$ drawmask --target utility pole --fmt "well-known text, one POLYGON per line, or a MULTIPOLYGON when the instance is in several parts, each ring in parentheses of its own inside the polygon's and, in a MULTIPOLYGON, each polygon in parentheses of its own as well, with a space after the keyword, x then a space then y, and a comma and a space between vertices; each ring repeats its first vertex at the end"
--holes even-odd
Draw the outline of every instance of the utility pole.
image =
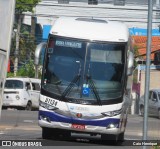
MULTIPOLYGON (((156 16, 155 19, 156 17, 156 22, 160 22, 160 0, 156 0, 156 16)), ((160 24, 158 23, 159 33, 160 31, 160 24)))
POLYGON ((157 22, 159 18, 160 20, 160 0, 156 0, 156 18, 157 22))
POLYGON ((38 19, 34 16, 34 12, 31 17, 31 33, 32 37, 36 38, 35 37, 35 35, 36 23, 37 22, 36 19, 38 19))
POLYGON ((18 67, 19 53, 19 43, 20 35, 21 21, 21 16, 22 15, 18 14, 18 21, 16 35, 16 45, 15 54, 14 67, 14 76, 18 75, 17 74, 18 67))
MULTIPOLYGON (((153 8, 153 4, 152 0, 148 0, 148 17, 147 32, 147 46, 146 57, 147 55, 146 60, 146 66, 145 81, 145 91, 144 106, 144 114, 143 129, 143 139, 144 141, 147 140, 148 124, 148 103, 149 95, 150 79, 150 61, 151 47, 152 31, 152 16, 153 8)), ((146 146, 143 146, 143 149, 146 149, 146 146)))
POLYGON ((4 86, 7 74, 7 69, 8 63, 10 52, 11 44, 11 40, 13 28, 14 21, 15 9, 15 0, 0 0, 0 21, 1 19, 0 28, 0 70, 1 68, 0 75, 0 118, 1 116, 1 112, 3 100, 4 86))
POLYGON ((160 2, 160 0, 156 0, 156 6, 159 6, 160 2))
MULTIPOLYGON (((36 28, 37 18, 35 16, 36 11, 35 13, 36 9, 37 8, 33 8, 33 12, 31 18, 31 35, 33 38, 34 40, 35 38, 35 32, 36 28)), ((35 78, 38 78, 38 65, 35 64, 35 78)))

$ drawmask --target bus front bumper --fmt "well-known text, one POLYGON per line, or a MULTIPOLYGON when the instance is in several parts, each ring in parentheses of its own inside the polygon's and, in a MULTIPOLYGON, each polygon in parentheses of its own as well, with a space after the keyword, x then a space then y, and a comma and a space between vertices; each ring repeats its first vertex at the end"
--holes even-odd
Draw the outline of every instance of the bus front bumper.
POLYGON ((63 129, 68 130, 72 132, 78 132, 87 133, 102 134, 117 134, 121 133, 120 128, 117 127, 117 125, 113 124, 112 123, 105 127, 99 126, 87 125, 73 124, 69 123, 59 122, 48 121, 48 120, 44 118, 45 119, 40 119, 39 122, 39 126, 42 127, 52 128, 63 129))

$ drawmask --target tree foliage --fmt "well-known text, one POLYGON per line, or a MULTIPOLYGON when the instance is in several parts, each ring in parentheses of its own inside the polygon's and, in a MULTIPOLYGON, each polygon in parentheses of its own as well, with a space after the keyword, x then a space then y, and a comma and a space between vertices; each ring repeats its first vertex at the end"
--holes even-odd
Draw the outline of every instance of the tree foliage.
MULTIPOLYGON (((36 46, 35 38, 30 34, 30 30, 29 30, 30 28, 25 27, 27 26, 22 25, 20 33, 19 48, 19 62, 23 62, 31 60, 35 59, 34 58, 34 54, 36 46)), ((13 62, 14 60, 15 55, 14 57, 14 55, 16 47, 16 38, 15 36, 12 40, 12 44, 10 52, 10 58, 13 62)))
POLYGON ((40 0, 16 0, 16 9, 15 7, 16 12, 20 13, 30 11, 28 12, 33 12, 33 8, 40 2, 42 1, 40 0))
MULTIPOLYGON (((16 77, 17 76, 27 77, 34 78, 35 76, 35 67, 34 62, 35 61, 31 60, 25 64, 18 69, 16 77)), ((10 72, 11 73, 7 73, 7 77, 13 77, 14 75, 14 73, 10 72)), ((39 68, 38 73, 39 78, 41 78, 41 68, 40 70, 39 68)))
MULTIPOLYGON (((16 29, 19 35, 19 44, 18 51, 19 49, 18 56, 19 62, 25 64, 23 67, 20 68, 17 73, 19 73, 16 75, 28 76, 33 76, 35 75, 31 73, 35 71, 34 70, 33 68, 31 72, 31 67, 28 64, 31 62, 29 61, 33 61, 34 57, 34 52, 36 47, 35 36, 34 38, 31 34, 31 27, 27 25, 21 25, 21 23, 23 16, 23 12, 33 12, 33 8, 42 0, 16 0, 15 17, 16 18, 15 21, 13 29, 16 29), (20 26, 20 30, 18 30, 18 26, 20 26), (17 20, 21 20, 20 22, 17 20), (28 65, 29 66, 25 66, 26 65, 28 65)), ((13 63, 15 58, 16 41, 16 37, 15 36, 12 40, 12 44, 10 54, 10 59, 11 59, 13 63)), ((9 74, 7 75, 11 75, 13 74, 9 74)))
MULTIPOLYGON (((139 56, 138 46, 134 46, 134 56, 137 57, 139 56)), ((137 62, 135 58, 134 61, 134 67, 137 67, 137 62)))
MULTIPOLYGON (((29 61, 29 62, 22 66, 20 68, 17 72, 17 75, 16 76, 30 77, 33 78, 35 77, 35 69, 33 61, 29 61)), ((11 73, 11 72, 7 74, 7 77, 13 77, 14 75, 14 73, 11 73)))
POLYGON ((17 75, 18 76, 24 76, 31 77, 31 78, 35 77, 35 70, 33 61, 29 61, 28 63, 24 65, 18 70, 17 75))

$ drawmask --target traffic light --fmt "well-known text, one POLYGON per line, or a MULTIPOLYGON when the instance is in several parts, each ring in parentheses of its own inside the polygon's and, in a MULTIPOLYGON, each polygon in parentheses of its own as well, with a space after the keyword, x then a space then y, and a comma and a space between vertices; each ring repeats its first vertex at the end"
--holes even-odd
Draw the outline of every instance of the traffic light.
POLYGON ((98 4, 98 0, 88 0, 88 4, 91 5, 97 5, 98 4))

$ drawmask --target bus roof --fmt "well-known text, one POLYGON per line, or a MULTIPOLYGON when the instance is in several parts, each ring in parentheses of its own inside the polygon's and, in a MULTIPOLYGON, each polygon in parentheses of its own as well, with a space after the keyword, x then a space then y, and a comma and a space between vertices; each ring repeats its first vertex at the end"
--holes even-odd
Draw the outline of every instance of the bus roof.
POLYGON ((123 23, 114 21, 104 20, 89 18, 77 18, 73 17, 69 18, 65 17, 62 17, 57 19, 51 29, 50 34, 52 34, 60 36, 75 38, 84 39, 95 41, 102 41, 121 42, 127 42, 129 37, 129 32, 127 26, 123 23))

